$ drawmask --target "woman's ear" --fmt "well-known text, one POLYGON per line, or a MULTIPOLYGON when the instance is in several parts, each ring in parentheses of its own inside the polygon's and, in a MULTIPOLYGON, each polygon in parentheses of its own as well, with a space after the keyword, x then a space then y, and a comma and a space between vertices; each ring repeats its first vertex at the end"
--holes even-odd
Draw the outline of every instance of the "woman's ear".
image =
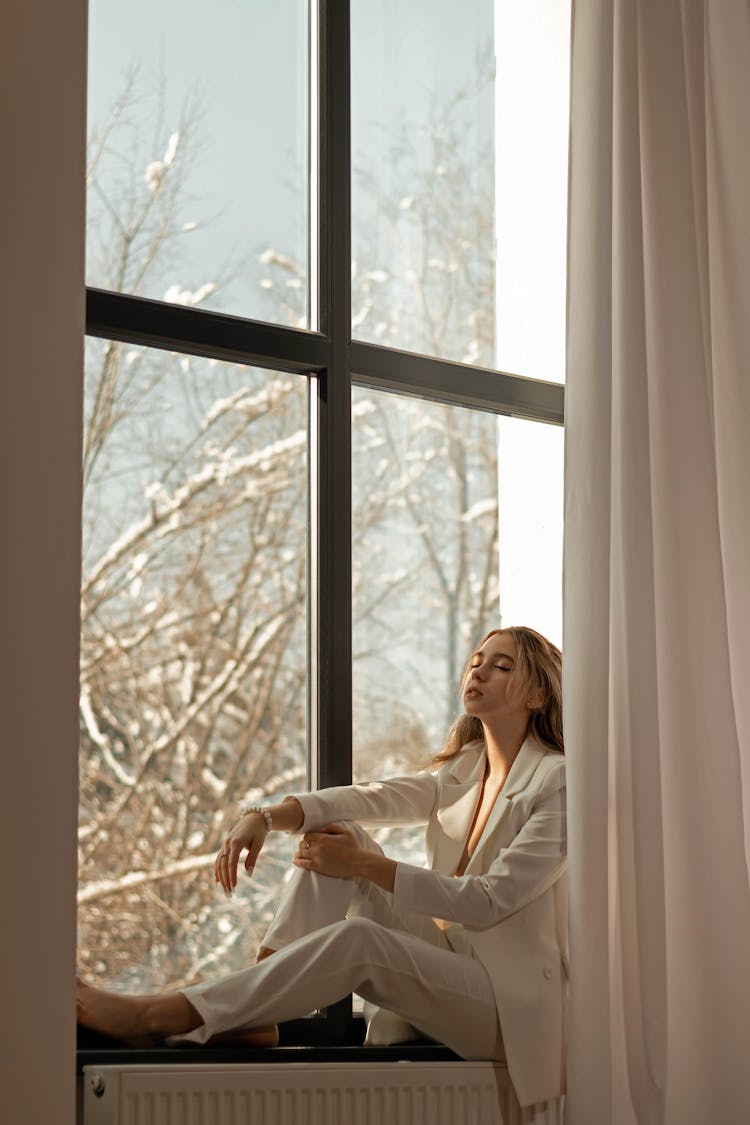
POLYGON ((533 712, 540 710, 545 705, 545 698, 543 693, 540 689, 535 692, 530 693, 527 699, 527 708, 533 712))

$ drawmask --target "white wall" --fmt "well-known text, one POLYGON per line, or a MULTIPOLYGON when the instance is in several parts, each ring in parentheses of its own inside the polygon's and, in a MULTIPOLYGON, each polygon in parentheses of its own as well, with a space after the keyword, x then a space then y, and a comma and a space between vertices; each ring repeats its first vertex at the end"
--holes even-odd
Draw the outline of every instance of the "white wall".
POLYGON ((3 721, 0 778, 0 861, 2 873, 2 922, 0 926, 0 1067, 0 1120, 17 1125, 70 1125, 74 1120, 74 1004, 77 769, 77 688, 82 364, 85 119, 85 0, 4 0, 0 51, 0 135, 3 144, 0 183, 0 583, 0 692, 3 721))

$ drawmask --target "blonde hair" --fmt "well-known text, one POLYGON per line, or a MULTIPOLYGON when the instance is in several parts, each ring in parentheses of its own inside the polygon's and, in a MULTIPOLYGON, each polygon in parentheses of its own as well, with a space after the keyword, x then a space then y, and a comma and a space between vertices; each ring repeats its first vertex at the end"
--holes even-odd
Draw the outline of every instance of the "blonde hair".
MULTIPOLYGON (((557 752, 564 753, 562 714, 561 653, 558 647, 530 627, 512 626, 507 628, 492 630, 480 640, 478 649, 491 637, 501 633, 511 634, 516 644, 517 658, 508 685, 509 694, 518 698, 523 694, 530 702, 531 710, 528 730, 544 745, 557 752)), ((430 767, 435 767, 452 758, 470 742, 483 739, 483 728, 480 719, 464 713, 457 718, 448 733, 444 747, 430 762, 430 767)), ((462 687, 471 669, 471 657, 464 667, 461 682, 462 687)))

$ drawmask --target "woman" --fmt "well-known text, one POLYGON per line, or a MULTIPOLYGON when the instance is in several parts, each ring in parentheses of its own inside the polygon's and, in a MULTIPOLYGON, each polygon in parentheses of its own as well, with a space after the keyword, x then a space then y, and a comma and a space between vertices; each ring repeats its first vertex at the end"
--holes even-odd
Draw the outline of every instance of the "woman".
POLYGON ((470 659, 461 684, 464 710, 430 769, 408 777, 329 789, 244 813, 216 858, 215 877, 227 894, 235 887, 240 857, 251 874, 269 829, 303 834, 294 860, 296 869, 254 966, 219 979, 158 996, 125 997, 79 984, 79 1022, 132 1043, 171 1037, 194 1042, 244 1034, 246 1042, 275 1043, 275 1024, 330 1004, 355 990, 368 1002, 368 1043, 390 1043, 423 1033, 444 1042, 465 1057, 505 1059, 522 1106, 557 1097, 564 1087, 564 1006, 567 972, 565 779, 562 736, 560 650, 529 628, 511 628, 488 633, 470 659), (388 859, 362 828, 361 823, 425 822, 429 869, 388 859))

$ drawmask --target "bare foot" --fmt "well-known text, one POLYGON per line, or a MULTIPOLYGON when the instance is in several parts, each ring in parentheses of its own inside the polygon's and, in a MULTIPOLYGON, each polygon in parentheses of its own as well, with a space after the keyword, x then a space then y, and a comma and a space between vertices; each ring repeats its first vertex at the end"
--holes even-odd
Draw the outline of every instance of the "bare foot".
MULTIPOLYGON (((79 1024, 112 1037, 131 1047, 140 1048, 151 1047, 168 1037, 181 1035, 201 1025, 203 1020, 184 995, 178 992, 151 996, 130 997, 90 986, 77 978, 77 1016, 79 1024)), ((206 1045, 233 1045, 258 1048, 275 1047, 279 1040, 278 1027, 272 1025, 253 1029, 236 1029, 211 1036, 206 1045)))
POLYGON ((77 1022, 83 1026, 112 1037, 131 1047, 150 1047, 159 1041, 159 1037, 150 1030, 145 1016, 152 998, 140 997, 129 997, 89 986, 77 978, 77 1022))
POLYGON ((272 1048, 277 1046, 279 1041, 279 1033, 276 1024, 268 1027, 240 1030, 231 1030, 211 1036, 206 1042, 205 1046, 239 1046, 253 1048, 272 1048))

